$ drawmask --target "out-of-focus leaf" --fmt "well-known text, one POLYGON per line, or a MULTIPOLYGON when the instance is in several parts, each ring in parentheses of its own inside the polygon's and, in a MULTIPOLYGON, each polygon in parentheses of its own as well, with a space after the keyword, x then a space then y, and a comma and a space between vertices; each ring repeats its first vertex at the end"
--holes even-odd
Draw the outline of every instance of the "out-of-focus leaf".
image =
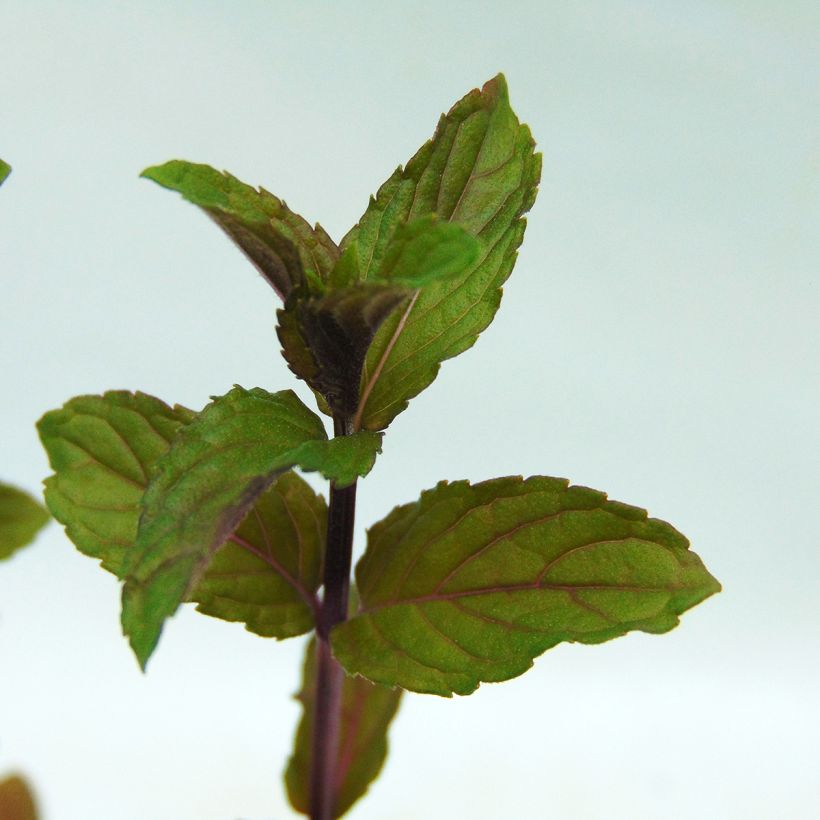
POLYGON ((38 815, 33 795, 25 780, 19 776, 13 775, 0 781, 0 820, 37 820, 38 815))
MULTIPOLYGON (((387 756, 389 726, 399 706, 402 690, 376 685, 360 677, 345 676, 343 685, 338 753, 334 779, 334 818, 342 816, 365 794, 370 784, 378 775, 387 756)), ((304 664, 302 688, 298 696, 304 710, 296 733, 294 750, 284 774, 290 802, 296 810, 309 815, 310 783, 310 768, 316 685, 315 639, 308 643, 304 664)))
POLYGON ((47 511, 28 493, 7 484, 0 483, 0 560, 10 557, 14 552, 30 543, 49 519, 47 511))

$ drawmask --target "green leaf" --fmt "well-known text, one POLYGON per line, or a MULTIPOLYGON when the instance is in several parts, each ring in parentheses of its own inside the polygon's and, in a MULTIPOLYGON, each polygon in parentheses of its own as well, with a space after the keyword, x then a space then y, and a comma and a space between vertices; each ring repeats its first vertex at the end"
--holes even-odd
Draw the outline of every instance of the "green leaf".
POLYGON ((11 172, 11 166, 9 165, 0 158, 0 186, 4 182, 11 172))
POLYGON ((30 543, 49 519, 48 512, 28 493, 9 485, 0 482, 0 560, 8 558, 16 551, 30 543))
POLYGON ((197 611, 225 620, 243 622, 248 630, 258 635, 282 639, 302 634, 315 627, 316 592, 322 581, 322 559, 327 527, 327 507, 323 497, 315 493, 302 478, 290 470, 279 477, 268 491, 258 499, 251 512, 217 552, 194 590, 191 599, 198 602, 197 611))
POLYGON ((140 392, 110 391, 102 395, 89 395, 73 398, 60 409, 46 413, 37 424, 40 438, 47 452, 54 475, 45 480, 45 502, 55 519, 65 526, 67 535, 82 553, 100 560, 103 567, 119 577, 123 576, 126 555, 134 548, 140 511, 140 502, 154 463, 168 451, 172 440, 181 427, 195 417, 194 412, 179 406, 172 408, 156 398, 140 392))
POLYGON ((445 696, 472 693, 482 681, 503 681, 524 673, 537 655, 561 642, 599 643, 635 630, 661 634, 676 626, 680 614, 721 589, 689 547, 686 538, 665 522, 647 518, 644 510, 608 500, 602 492, 569 485, 564 479, 508 477, 476 484, 444 482, 422 494, 420 501, 399 507, 369 531, 367 549, 355 572, 362 601, 362 613, 336 628, 331 635, 334 653, 350 674, 361 674, 372 681, 445 696))
POLYGON ((376 277, 413 288, 418 288, 440 279, 444 279, 463 272, 476 260, 480 247, 478 241, 455 223, 440 221, 432 214, 398 226, 384 256, 376 277))
POLYGON ((37 820, 38 815, 32 793, 24 779, 14 774, 0 781, 0 819, 5 820, 37 820))
POLYGON ((410 297, 410 291, 403 286, 372 281, 330 291, 324 296, 295 300, 278 313, 279 323, 277 330, 283 353, 292 371, 307 382, 313 390, 323 397, 331 413, 350 418, 354 415, 359 401, 359 386, 364 359, 371 342, 379 327, 396 308, 410 297))
POLYGON ((435 213, 441 219, 456 223, 481 242, 480 257, 461 274, 431 283, 404 314, 396 314, 383 324, 370 347, 364 366, 357 421, 366 429, 383 429, 406 407, 409 400, 434 381, 441 363, 471 347, 480 332, 489 325, 501 301, 501 287, 511 272, 526 227, 522 216, 533 205, 542 166, 528 127, 520 124, 509 105, 506 83, 500 74, 481 89, 470 92, 442 117, 433 138, 383 184, 362 218, 341 243, 342 251, 356 244, 361 278, 366 281, 378 275, 398 226, 435 213))
MULTIPOLYGON (((339 743, 334 781, 335 786, 333 818, 342 817, 354 803, 365 794, 370 784, 378 775, 387 756, 388 748, 387 734, 389 726, 399 707, 402 691, 373 684, 360 677, 345 676, 343 684, 339 743)), ((310 767, 316 688, 315 640, 311 640, 307 647, 303 671, 303 685, 297 697, 303 707, 303 714, 296 733, 294 750, 284 774, 290 802, 296 810, 304 814, 309 814, 310 767)))
POLYGON ((135 549, 130 553, 123 596, 122 626, 143 668, 156 645, 165 619, 171 616, 193 590, 219 548, 278 475, 294 466, 319 471, 327 478, 344 487, 369 471, 380 448, 380 436, 347 436, 328 441, 322 421, 303 404, 291 390, 272 394, 258 388, 249 391, 237 386, 225 396, 217 398, 177 434, 169 451, 157 461, 142 501, 142 510, 135 549))
POLYGON ((339 258, 339 248, 319 225, 312 227, 300 216, 291 211, 284 202, 263 189, 256 190, 227 173, 221 173, 206 165, 173 160, 162 165, 148 168, 141 174, 166 188, 179 192, 189 201, 203 209, 239 247, 284 300, 293 288, 314 277, 325 280, 339 258))
MULTIPOLYGON (((80 551, 100 560, 104 568, 123 577, 127 558, 136 543, 141 500, 157 461, 169 451, 173 437, 197 415, 181 406, 171 407, 147 394, 112 391, 100 396, 83 396, 70 400, 63 408, 47 413, 37 425, 55 474, 45 481, 47 505, 80 551)), ((257 501, 250 514, 228 538, 189 597, 203 613, 231 621, 243 621, 247 629, 260 635, 282 638, 308 631, 313 625, 314 594, 321 580, 321 552, 326 526, 326 503, 301 479, 291 472, 283 474, 257 501)))

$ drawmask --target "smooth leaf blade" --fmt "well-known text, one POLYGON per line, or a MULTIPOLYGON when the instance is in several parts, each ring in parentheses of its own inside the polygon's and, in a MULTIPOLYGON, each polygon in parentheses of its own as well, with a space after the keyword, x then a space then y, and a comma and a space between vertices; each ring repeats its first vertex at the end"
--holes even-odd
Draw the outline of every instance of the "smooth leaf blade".
POLYGON ((247 390, 238 386, 224 396, 215 399, 176 436, 169 451, 157 461, 142 501, 142 512, 135 547, 129 557, 126 582, 123 592, 122 626, 143 668, 156 645, 164 622, 192 592, 216 552, 243 519, 258 498, 280 474, 295 466, 318 471, 341 487, 370 470, 380 447, 380 437, 348 436, 328 442, 323 423, 290 390, 272 394, 258 388, 247 390))
POLYGON ((674 628, 683 612, 721 589, 679 532, 665 522, 647 518, 645 510, 606 500, 604 493, 570 485, 563 479, 510 477, 471 485, 466 482, 444 483, 422 494, 420 501, 399 507, 369 531, 368 548, 356 571, 362 602, 361 614, 335 629, 332 635, 334 653, 349 672, 383 684, 442 695, 469 694, 483 681, 503 681, 525 672, 539 654, 561 642, 599 643, 635 630, 658 633, 674 628))
POLYGON ((0 560, 7 559, 18 550, 32 542, 40 530, 49 520, 48 512, 30 494, 10 485, 0 483, 0 560))
POLYGON ((200 612, 225 620, 243 622, 249 631, 262 636, 280 639, 304 634, 315 626, 316 592, 322 580, 322 558, 327 526, 327 506, 323 497, 315 493, 307 482, 291 471, 280 476, 268 491, 259 498, 250 513, 214 556, 197 585, 191 597, 200 612))
POLYGON ((72 399, 59 409, 46 413, 36 425, 54 474, 45 480, 45 502, 53 517, 65 526, 67 535, 81 552, 100 561, 104 568, 122 578, 126 554, 133 549, 140 512, 140 501, 148 481, 149 473, 158 459, 168 451, 170 443, 180 428, 196 415, 191 411, 179 406, 173 408, 158 399, 140 392, 110 391, 102 395, 87 395, 72 399))
POLYGON ((441 118, 434 137, 381 187, 359 223, 342 241, 342 251, 356 244, 361 279, 373 278, 383 263, 396 230, 404 223, 435 214, 442 220, 454 222, 480 241, 482 249, 477 259, 458 276, 452 276, 427 286, 406 315, 394 315, 382 325, 369 350, 362 373, 361 400, 357 413, 358 424, 367 429, 384 429, 409 401, 435 379, 441 363, 469 348, 492 320, 501 301, 501 288, 512 270, 525 227, 523 216, 534 203, 542 164, 527 126, 521 125, 509 105, 506 83, 500 74, 481 89, 470 92, 441 118))
MULTIPOLYGON (((339 744, 335 771, 333 799, 333 818, 341 817, 364 795, 381 770, 388 754, 388 730, 400 704, 402 691, 373 684, 363 678, 345 676, 342 691, 339 744)), ((295 809, 304 814, 310 814, 310 769, 313 723, 316 695, 315 640, 307 645, 303 674, 302 688, 297 698, 303 705, 303 714, 296 733, 294 750, 285 772, 285 781, 290 801, 295 809)))
POLYGON ((207 165, 174 160, 144 170, 142 176, 183 195, 187 200, 203 209, 237 245, 284 300, 294 288, 313 276, 326 280, 339 258, 339 248, 319 224, 314 227, 287 207, 286 203, 263 189, 254 189, 226 172, 222 173, 207 165))
POLYGON ((0 781, 0 819, 5 820, 37 820, 38 815, 34 797, 26 781, 18 775, 12 775, 0 781))
POLYGON ((11 172, 11 166, 1 159, 0 160, 0 186, 5 181, 11 172))

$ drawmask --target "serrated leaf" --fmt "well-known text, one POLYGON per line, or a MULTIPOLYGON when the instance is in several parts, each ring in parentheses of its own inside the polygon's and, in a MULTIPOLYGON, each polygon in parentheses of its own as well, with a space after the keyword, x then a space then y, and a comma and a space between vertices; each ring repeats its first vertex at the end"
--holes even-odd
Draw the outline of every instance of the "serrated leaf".
MULTIPOLYGON (((101 396, 83 396, 70 400, 63 408, 47 413, 37 425, 55 474, 46 480, 46 501, 55 518, 66 527, 66 532, 81 552, 100 560, 103 567, 122 578, 127 557, 136 544, 141 499, 158 459, 167 453, 175 434, 197 414, 179 405, 173 408, 147 394, 111 391, 101 396)), ((326 525, 326 503, 306 483, 293 473, 285 473, 258 499, 249 515, 218 551, 199 585, 188 596, 206 614, 232 621, 244 621, 247 629, 261 635, 282 638, 307 631, 313 626, 312 599, 321 579, 321 542, 326 525)))
POLYGON ((0 482, 0 560, 7 559, 16 551, 32 542, 39 531, 50 520, 47 511, 29 494, 15 487, 0 482))
POLYGON ((259 498, 250 513, 222 547, 218 549, 191 596, 200 612, 225 620, 243 622, 248 630, 259 635, 281 639, 302 634, 315 627, 316 592, 322 581, 322 559, 327 527, 327 507, 323 497, 315 493, 307 482, 291 471, 280 476, 268 491, 259 498))
POLYGON ((328 441, 322 421, 303 404, 291 390, 272 394, 258 388, 249 391, 237 386, 225 396, 217 398, 177 434, 169 451, 157 461, 142 501, 142 511, 135 548, 129 557, 123 597, 122 625, 143 668, 156 645, 165 619, 173 614, 201 578, 216 552, 278 475, 294 466, 317 471, 344 487, 369 471, 380 448, 380 436, 345 436, 328 441))
POLYGON ((339 257, 339 248, 320 226, 311 227, 308 222, 288 208, 284 201, 263 189, 256 190, 226 172, 221 173, 206 165, 174 160, 146 169, 141 175, 167 188, 179 192, 189 201, 203 209, 237 245, 284 300, 293 289, 312 277, 326 279, 339 257))
POLYGON ((33 795, 24 779, 14 774, 0 781, 0 820, 37 820, 37 811, 33 795))
POLYGON ((410 291, 402 285, 373 282, 359 284, 331 291, 322 296, 295 300, 293 304, 278 312, 279 323, 277 332, 291 370, 324 398, 332 414, 351 419, 359 402, 359 387, 363 362, 370 344, 379 327, 399 305, 410 297, 410 291))
MULTIPOLYGON (((345 676, 342 691, 338 752, 334 779, 333 818, 342 817, 366 792, 370 784, 378 775, 387 756, 389 726, 399 707, 402 691, 373 684, 360 677, 345 676)), ((295 809, 304 814, 310 814, 310 769, 316 684, 315 640, 311 640, 307 647, 303 670, 303 685, 297 697, 303 707, 303 714, 296 733, 294 750, 284 774, 290 802, 295 809)))
POLYGON ((4 182, 11 172, 11 166, 9 165, 0 158, 0 186, 4 182))
POLYGON ((442 362, 468 349, 491 321, 501 301, 501 287, 511 272, 526 227, 522 216, 533 205, 542 166, 528 127, 520 124, 509 105, 506 83, 500 74, 481 89, 470 92, 440 119, 436 133, 403 168, 399 168, 381 187, 362 218, 341 243, 342 252, 355 243, 362 280, 374 278, 399 225, 435 213, 441 219, 456 223, 481 242, 482 250, 478 258, 463 274, 430 284, 420 295, 408 312, 391 316, 380 328, 368 352, 362 374, 361 399, 357 420, 363 429, 384 429, 409 401, 434 380, 442 362))
POLYGON ((140 392, 110 391, 102 395, 90 395, 73 398, 60 409, 45 413, 36 426, 55 473, 44 481, 46 505, 55 519, 65 526, 67 535, 82 553, 100 560, 104 568, 122 578, 126 554, 132 550, 136 537, 141 499, 148 482, 148 477, 156 461, 168 451, 170 443, 180 428, 194 418, 196 414, 180 406, 172 408, 158 399, 140 392))
POLYGON ((368 547, 355 572, 363 606, 359 615, 336 628, 331 635, 334 654, 349 672, 383 684, 446 696, 472 693, 482 681, 502 681, 524 673, 538 655, 560 642, 599 643, 635 630, 661 634, 675 627, 680 614, 721 589, 689 547, 686 538, 666 522, 647 518, 645 510, 606 500, 604 493, 569 485, 564 479, 509 477, 476 484, 442 482, 417 502, 399 507, 368 532, 368 547))

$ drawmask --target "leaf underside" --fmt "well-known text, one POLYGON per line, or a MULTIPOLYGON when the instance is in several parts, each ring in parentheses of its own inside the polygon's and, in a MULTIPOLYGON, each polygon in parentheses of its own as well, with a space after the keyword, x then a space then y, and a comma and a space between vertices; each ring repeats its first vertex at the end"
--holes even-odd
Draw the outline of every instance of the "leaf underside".
POLYGON ((280 476, 268 491, 261 496, 236 531, 216 553, 195 588, 191 597, 200 612, 225 620, 243 622, 249 631, 262 636, 280 639, 304 634, 315 626, 315 594, 322 580, 322 560, 327 524, 327 507, 324 499, 294 472, 290 471, 280 476))
POLYGON ((342 487, 370 471, 380 447, 380 436, 363 434, 328 440, 321 420, 305 406, 291 390, 272 394, 258 388, 249 391, 237 386, 225 396, 214 399, 199 416, 179 431, 169 451, 157 461, 144 494, 136 543, 128 558, 123 596, 122 626, 143 668, 156 645, 165 619, 171 616, 194 589, 219 548, 242 521, 260 495, 273 483, 277 476, 295 466, 319 472, 342 487))
POLYGON ((0 482, 0 560, 7 559, 16 551, 32 542, 39 531, 50 520, 47 511, 29 494, 15 487, 0 482))
MULTIPOLYGON (((125 574, 126 561, 136 542, 141 500, 157 461, 168 452, 175 434, 197 414, 180 406, 173 408, 147 394, 112 391, 100 396, 83 396, 70 400, 63 408, 46 414, 37 426, 55 472, 45 483, 46 504, 80 551, 101 561, 103 567, 120 577, 125 574)), ((259 498, 247 517, 216 553, 199 584, 194 587, 189 597, 203 613, 227 620, 244 622, 247 629, 260 635, 282 638, 308 631, 313 625, 312 598, 321 580, 321 547, 326 527, 326 503, 300 477, 287 471, 259 498)))
POLYGON ((327 295, 302 299, 278 312, 279 324, 277 330, 283 353, 292 371, 323 397, 332 413, 346 418, 353 417, 358 403, 360 378, 365 355, 377 330, 394 309, 410 296, 410 291, 401 285, 373 282, 330 291, 327 295))
MULTIPOLYGON (((388 753, 387 737, 389 726, 399 707, 402 691, 373 684, 360 677, 345 676, 342 692, 339 742, 334 787, 334 818, 343 816, 366 792, 370 784, 379 774, 388 753)), ((308 642, 303 670, 303 683, 298 698, 304 709, 296 734, 294 750, 284 775, 290 801, 296 810, 309 815, 310 785, 310 767, 316 686, 315 640, 308 642)))
POLYGON ((37 809, 31 790, 23 778, 13 775, 0 781, 0 820, 37 820, 37 809))
POLYGON ((472 693, 481 682, 503 681, 526 672, 535 657, 561 642, 599 643, 635 630, 659 634, 675 627, 680 614, 721 589, 691 550, 685 537, 667 523, 647 517, 644 510, 608 500, 602 492, 569 485, 564 479, 509 477, 476 484, 442 482, 417 502, 399 507, 368 532, 368 547, 356 570, 363 611, 331 633, 334 652, 347 671, 387 685, 446 696, 472 693))
POLYGON ((145 169, 142 176, 181 194, 189 201, 203 209, 235 243, 283 299, 287 298, 293 288, 298 287, 312 275, 326 280, 339 257, 339 248, 320 225, 311 228, 308 222, 288 208, 286 203, 264 189, 254 189, 227 173, 221 173, 206 165, 173 160, 162 165, 145 169))
POLYGON ((481 89, 470 92, 440 119, 436 133, 403 168, 399 168, 381 187, 362 218, 341 243, 343 255, 355 245, 361 279, 369 280, 377 274, 399 225, 433 214, 459 225, 481 242, 480 257, 461 274, 429 284, 421 293, 406 317, 399 311, 384 322, 369 348, 362 374, 359 419, 365 429, 384 429, 409 401, 433 381, 442 362, 468 349, 491 321, 501 301, 501 287, 511 272, 526 227, 522 215, 533 206, 542 165, 528 127, 519 123, 509 104, 506 83, 500 74, 481 89))

